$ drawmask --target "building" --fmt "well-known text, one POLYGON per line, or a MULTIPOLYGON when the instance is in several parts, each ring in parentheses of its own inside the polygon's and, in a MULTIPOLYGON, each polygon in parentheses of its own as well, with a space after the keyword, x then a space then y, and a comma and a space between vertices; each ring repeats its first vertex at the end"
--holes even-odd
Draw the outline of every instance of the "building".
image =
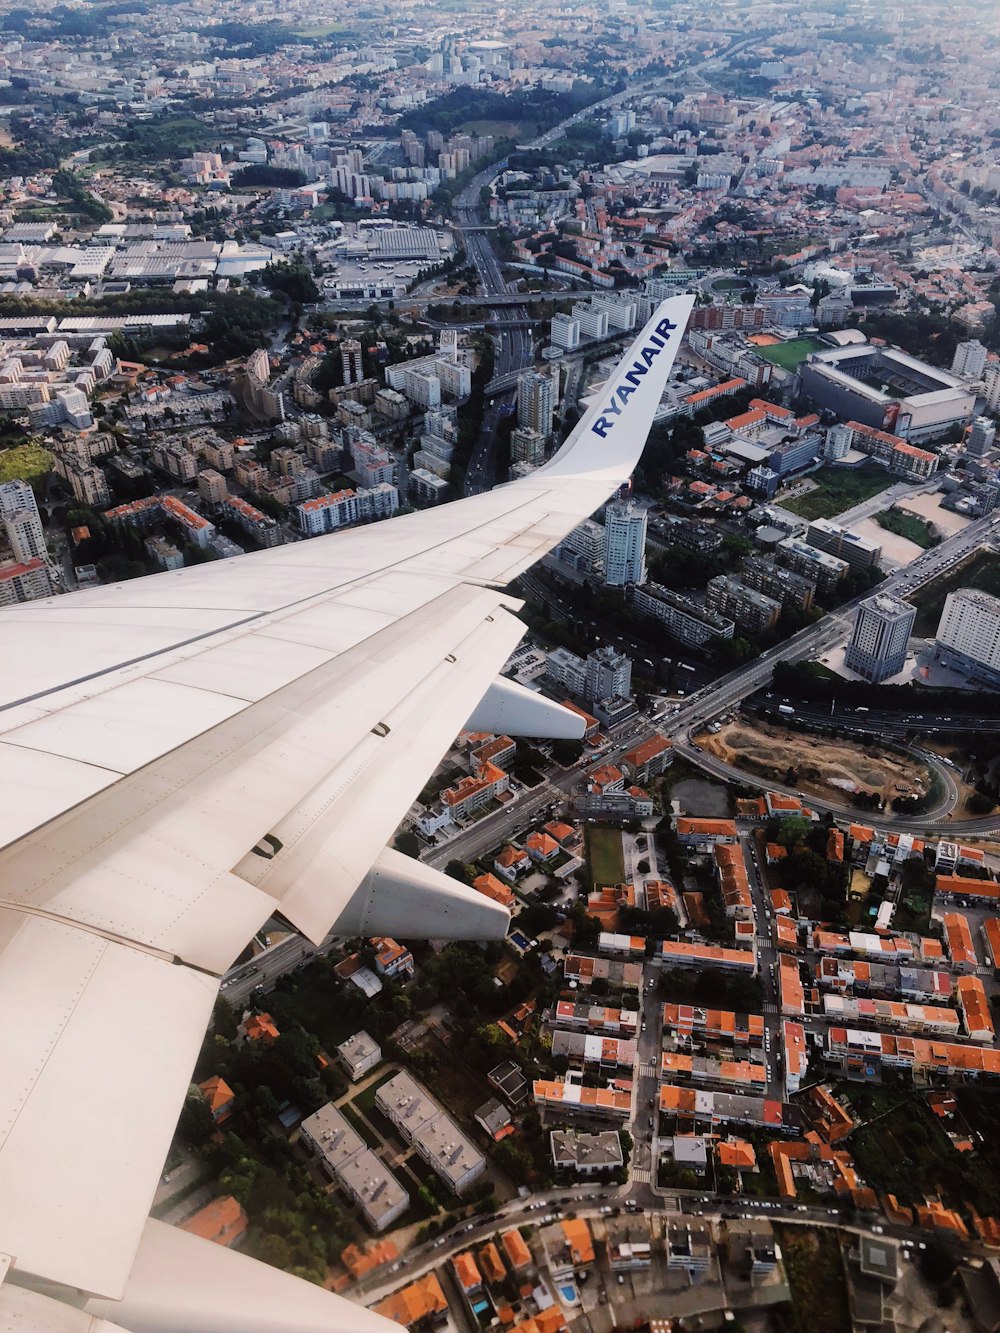
POLYGON ((37 557, 23 562, 10 562, 0 563, 0 608, 50 596, 56 591, 49 567, 43 559, 37 557))
POLYGON ((952 667, 979 681, 994 687, 1000 685, 1000 599, 976 589, 957 589, 947 595, 936 635, 937 655, 944 665, 952 667))
POLYGON ((951 370, 954 375, 967 379, 976 381, 982 378, 987 359, 987 349, 978 339, 972 339, 958 344, 954 354, 951 370))
POLYGON ((301 1140, 321 1161, 326 1172, 360 1208, 372 1230, 383 1231, 399 1218, 409 1207, 408 1193, 342 1114, 331 1102, 303 1121, 301 1127, 301 1140))
POLYGON ((516 426, 511 434, 510 445, 511 463, 528 464, 532 467, 539 467, 545 460, 545 435, 527 426, 516 426))
POLYGON ((645 551, 647 527, 647 511, 630 501, 623 504, 608 505, 605 516, 604 567, 604 582, 610 586, 641 585, 646 579, 645 551))
POLYGON ((984 377, 986 405, 990 410, 996 412, 1000 407, 1000 361, 987 362, 984 372, 984 377))
POLYGON ((739 575, 740 580, 745 586, 776 600, 780 603, 783 609, 792 608, 807 611, 812 606, 817 586, 814 581, 768 560, 755 557, 744 562, 739 575))
POLYGON ((982 458, 994 447, 996 428, 994 424, 987 418, 981 416, 974 419, 970 427, 966 440, 966 452, 969 457, 982 458))
POLYGON ((851 569, 864 569, 876 567, 883 553, 881 545, 821 518, 810 523, 806 535, 806 540, 809 545, 845 561, 851 569))
POLYGON ((788 537, 780 540, 775 550, 775 557, 778 563, 813 581, 822 597, 834 593, 840 581, 848 572, 849 566, 846 560, 822 550, 818 546, 795 537, 788 537))
POLYGON ((449 1305, 436 1273, 430 1272, 379 1302, 374 1308, 374 1312, 406 1328, 418 1326, 422 1329, 438 1327, 448 1321, 449 1305))
POLYGON ((219 503, 222 517, 227 518, 264 548, 276 546, 283 543, 283 535, 281 527, 273 517, 264 513, 243 498, 226 494, 219 503))
POLYGON ((748 586, 735 576, 719 575, 709 581, 706 587, 705 602, 706 609, 719 616, 730 619, 739 627, 753 633, 759 633, 776 625, 782 609, 782 603, 748 586))
POLYGON ((342 342, 340 350, 341 354, 342 381, 344 385, 350 385, 364 380, 362 349, 360 343, 354 339, 348 339, 342 342))
POLYGON ((344 490, 305 501, 296 507, 297 522, 301 532, 308 536, 322 535, 356 523, 369 522, 392 516, 398 509, 398 492, 395 486, 384 482, 367 489, 344 490))
POLYGON ((821 409, 831 411, 846 420, 859 422, 879 430, 893 433, 915 444, 947 434, 956 425, 964 426, 974 411, 976 393, 957 375, 931 367, 897 348, 853 341, 846 345, 810 353, 798 371, 803 392, 821 409))
POLYGON ((379 1044, 365 1031, 361 1030, 350 1037, 337 1047, 337 1058, 348 1074, 352 1082, 355 1082, 381 1062, 382 1054, 379 1044))
POLYGON ((715 1246, 710 1224, 689 1218, 668 1220, 666 1242, 668 1268, 685 1270, 694 1281, 711 1267, 715 1246))
POLYGON ((673 742, 660 735, 654 735, 636 745, 622 755, 622 761, 627 771, 634 781, 641 784, 648 783, 650 779, 662 773, 672 762, 673 754, 673 742))
POLYGON ((905 664, 907 645, 916 615, 916 609, 903 600, 888 593, 878 593, 860 603, 856 611, 853 631, 845 652, 845 666, 870 681, 878 683, 899 673, 905 664))
POLYGON ((486 1170, 485 1158, 436 1102, 407 1072, 403 1071, 379 1087, 376 1094, 376 1106, 400 1132, 405 1142, 412 1144, 427 1163, 453 1192, 460 1194, 486 1170))
POLYGON ((47 560, 47 549, 41 520, 32 488, 22 480, 13 480, 0 485, 0 514, 16 563, 25 564, 36 559, 47 560))
POLYGON ((518 381, 517 390, 517 425, 545 437, 551 433, 555 401, 555 387, 551 375, 531 371, 521 376, 518 381))
POLYGON ((230 1248, 240 1240, 249 1225, 247 1216, 234 1196, 223 1196, 213 1200, 180 1224, 180 1229, 206 1240, 230 1248))
POLYGON ((650 583, 631 589, 631 602, 637 611, 661 622, 671 637, 681 643, 700 647, 716 639, 730 639, 734 637, 735 625, 731 619, 718 615, 699 606, 696 602, 658 584, 650 583))
POLYGON ((588 703, 603 702, 610 699, 627 697, 631 690, 632 661, 624 654, 609 646, 603 646, 591 651, 586 660, 586 672, 583 694, 588 703))
POLYGON ((550 338, 553 345, 567 351, 576 350, 580 344, 581 329, 579 320, 570 315, 558 313, 551 319, 550 338))
POLYGON ((580 1176, 591 1176, 622 1169, 624 1165, 624 1156, 619 1132, 612 1130, 594 1133, 565 1129, 550 1132, 550 1146, 553 1164, 556 1170, 567 1172, 580 1176))

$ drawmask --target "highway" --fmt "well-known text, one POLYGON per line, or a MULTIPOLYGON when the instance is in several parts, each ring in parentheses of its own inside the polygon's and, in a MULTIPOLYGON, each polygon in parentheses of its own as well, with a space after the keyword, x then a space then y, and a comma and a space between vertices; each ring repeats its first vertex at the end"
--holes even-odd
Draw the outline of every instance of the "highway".
MULTIPOLYGON (((494 349, 493 378, 510 379, 509 387, 488 397, 479 436, 468 465, 465 480, 465 495, 472 495, 491 490, 496 481, 496 451, 498 430, 503 417, 513 411, 516 403, 516 375, 533 365, 534 351, 530 313, 526 304, 497 304, 489 330, 494 349)), ((506 168, 506 162, 501 160, 476 175, 456 198, 456 225, 462 236, 467 258, 476 271, 482 291, 487 298, 509 296, 509 290, 487 232, 480 229, 479 197, 481 190, 506 168)))

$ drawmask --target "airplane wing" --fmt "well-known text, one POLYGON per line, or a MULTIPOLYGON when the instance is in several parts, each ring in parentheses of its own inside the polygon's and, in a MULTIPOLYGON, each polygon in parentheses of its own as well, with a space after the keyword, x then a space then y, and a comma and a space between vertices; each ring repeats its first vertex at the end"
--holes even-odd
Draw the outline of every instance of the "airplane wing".
POLYGON ((367 528, 6 610, 0 620, 0 1006, 9 1017, 0 1039, 0 1252, 15 1257, 12 1272, 118 1301, 126 1296, 146 1216, 221 976, 268 917, 279 912, 314 942, 337 929, 418 937, 501 938, 509 915, 483 896, 384 846, 438 761, 467 721, 526 735, 579 735, 576 716, 495 677, 524 631, 504 588, 628 480, 641 452, 692 306, 688 296, 662 303, 590 410, 552 460, 525 479, 470 499, 367 528))

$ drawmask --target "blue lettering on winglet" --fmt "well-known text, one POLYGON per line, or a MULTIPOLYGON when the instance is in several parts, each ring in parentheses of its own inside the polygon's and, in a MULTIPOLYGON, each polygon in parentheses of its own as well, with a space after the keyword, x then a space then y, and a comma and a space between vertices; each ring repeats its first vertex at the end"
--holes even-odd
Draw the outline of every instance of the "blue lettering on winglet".
POLYGON ((663 349, 677 327, 676 323, 665 317, 657 323, 649 340, 639 351, 638 358, 629 368, 620 384, 616 386, 611 399, 591 426, 591 432, 604 440, 613 428, 630 396, 637 390, 641 378, 647 374, 650 365, 663 349))

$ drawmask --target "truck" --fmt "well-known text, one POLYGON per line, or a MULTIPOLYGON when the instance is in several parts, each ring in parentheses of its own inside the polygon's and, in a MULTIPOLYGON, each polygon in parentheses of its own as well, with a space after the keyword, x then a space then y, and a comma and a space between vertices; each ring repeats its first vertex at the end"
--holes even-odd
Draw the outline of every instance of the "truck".
POLYGON ((794 715, 794 710, 791 706, 784 704, 778 706, 778 713, 789 717, 790 716, 794 715))

